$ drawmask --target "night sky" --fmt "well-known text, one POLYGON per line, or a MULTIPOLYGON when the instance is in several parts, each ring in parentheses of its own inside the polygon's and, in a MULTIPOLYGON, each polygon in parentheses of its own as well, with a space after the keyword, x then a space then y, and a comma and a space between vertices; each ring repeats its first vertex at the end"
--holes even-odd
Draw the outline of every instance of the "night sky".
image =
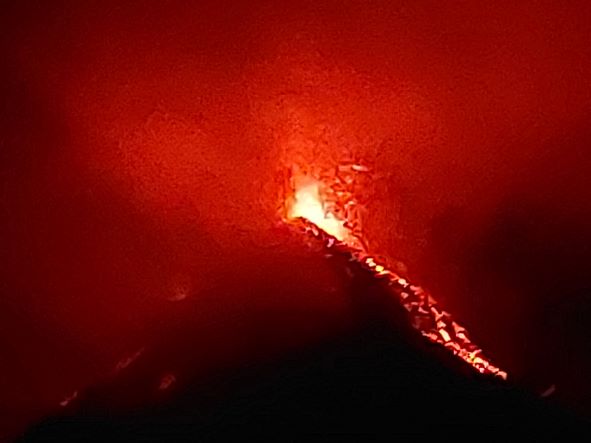
POLYGON ((332 169, 341 161, 357 160, 373 170, 363 197, 366 204, 365 232, 372 250, 405 264, 411 277, 425 286, 470 330, 473 339, 515 380, 537 393, 555 385, 558 400, 591 417, 591 228, 591 4, 587 1, 205 1, 59 1, 5 1, 0 14, 0 417, 0 436, 38 419, 73 390, 96 383, 122 359, 174 333, 165 329, 177 317, 195 336, 194 354, 204 353, 203 367, 210 371, 230 361, 248 361, 255 349, 289 349, 346 330, 353 308, 328 265, 285 236, 279 216, 287 170, 294 163, 332 169))

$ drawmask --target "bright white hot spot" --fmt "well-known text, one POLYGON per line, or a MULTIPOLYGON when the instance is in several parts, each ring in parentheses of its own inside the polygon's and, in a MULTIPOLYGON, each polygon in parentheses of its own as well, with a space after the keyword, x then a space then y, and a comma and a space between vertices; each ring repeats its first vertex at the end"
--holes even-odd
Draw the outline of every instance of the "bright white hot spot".
POLYGON ((340 241, 345 242, 349 239, 350 233, 344 226, 344 221, 339 219, 332 213, 327 211, 321 197, 321 192, 320 183, 310 178, 300 181, 296 187, 291 205, 288 209, 288 218, 292 219, 299 218, 303 218, 313 223, 327 233, 335 237, 340 241))

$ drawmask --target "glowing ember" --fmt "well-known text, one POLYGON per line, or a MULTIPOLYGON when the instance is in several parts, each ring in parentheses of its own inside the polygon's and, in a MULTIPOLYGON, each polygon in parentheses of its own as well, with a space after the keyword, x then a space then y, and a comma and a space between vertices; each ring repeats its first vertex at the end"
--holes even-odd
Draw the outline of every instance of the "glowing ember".
POLYGON ((143 353, 145 349, 141 347, 141 349, 119 361, 116 366, 114 372, 118 372, 123 370, 127 368, 128 367, 140 357, 143 353))
MULTIPOLYGON (((299 221, 305 231, 323 240, 326 247, 348 255, 377 278, 387 279, 388 285, 392 292, 400 301, 403 307, 408 311, 411 323, 421 334, 432 342, 440 344, 483 374, 492 374, 503 379, 507 379, 507 374, 491 363, 483 354, 482 350, 469 340, 467 330, 455 322, 449 313, 441 309, 435 299, 419 286, 414 285, 388 269, 386 265, 379 263, 367 252, 358 229, 354 231, 352 227, 360 226, 357 213, 351 211, 356 205, 352 192, 343 188, 341 183, 335 183, 333 187, 307 176, 292 178, 293 196, 288 200, 286 213, 288 221, 299 221), (342 216, 349 214, 353 219, 342 216), (340 188, 335 192, 334 187, 340 188)), ((350 170, 354 172, 367 172, 366 168, 353 165, 350 170)), ((347 182, 353 183, 354 179, 347 182)))
POLYGON ((59 404, 61 407, 65 407, 67 406, 78 397, 78 391, 75 391, 69 395, 59 402, 59 404))
POLYGON ((175 375, 171 373, 166 373, 161 379, 158 388, 159 390, 163 391, 168 389, 175 383, 176 379, 175 375))

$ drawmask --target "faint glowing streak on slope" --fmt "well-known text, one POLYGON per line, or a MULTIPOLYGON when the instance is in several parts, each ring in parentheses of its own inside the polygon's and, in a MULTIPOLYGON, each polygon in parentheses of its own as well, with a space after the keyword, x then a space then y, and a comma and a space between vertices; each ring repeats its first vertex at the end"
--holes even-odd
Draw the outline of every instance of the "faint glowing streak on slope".
POLYGON ((65 407, 67 406, 74 400, 78 397, 78 391, 74 391, 74 392, 67 396, 61 401, 60 400, 59 404, 61 407, 65 407))

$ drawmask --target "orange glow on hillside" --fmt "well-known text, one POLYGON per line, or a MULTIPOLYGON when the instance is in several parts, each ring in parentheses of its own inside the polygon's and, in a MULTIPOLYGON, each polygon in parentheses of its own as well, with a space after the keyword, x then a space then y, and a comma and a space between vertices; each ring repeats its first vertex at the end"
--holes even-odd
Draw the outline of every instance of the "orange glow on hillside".
MULTIPOLYGON (((286 211, 287 221, 301 220, 304 230, 324 240, 326 247, 331 248, 338 245, 354 258, 361 266, 371 272, 377 278, 386 278, 392 292, 408 312, 410 322, 425 338, 444 347, 483 374, 491 374, 504 379, 508 378, 506 372, 495 366, 484 356, 483 351, 470 340, 466 329, 456 322, 449 313, 443 310, 432 296, 419 286, 413 284, 389 270, 385 264, 379 263, 366 250, 359 231, 353 232, 350 226, 358 226, 361 220, 347 220, 339 214, 347 214, 345 205, 356 205, 351 195, 345 203, 329 196, 336 194, 328 192, 332 184, 328 184, 307 175, 291 177, 293 195, 287 199, 286 211)), ((356 168, 351 169, 355 172, 356 168)))

